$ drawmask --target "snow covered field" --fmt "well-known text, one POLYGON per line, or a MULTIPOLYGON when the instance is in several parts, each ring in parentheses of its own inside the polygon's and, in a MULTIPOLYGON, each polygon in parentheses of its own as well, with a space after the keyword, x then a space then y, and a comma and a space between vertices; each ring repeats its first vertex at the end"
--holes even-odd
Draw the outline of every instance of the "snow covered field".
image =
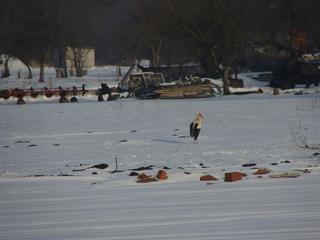
POLYGON ((318 240, 320 235, 320 166, 319 150, 296 147, 303 142, 317 149, 320 143, 320 101, 319 94, 292 95, 290 94, 275 96, 264 94, 183 100, 148 100, 122 99, 112 102, 82 101, 76 104, 40 103, 21 105, 10 104, 0 105, 0 239, 10 240, 77 239, 175 239, 219 239, 318 240), (153 165, 152 170, 139 171, 153 176, 164 167, 168 168, 168 180, 142 184, 136 182, 137 178, 129 175, 134 169, 153 165), (270 178, 268 173, 260 178, 253 174, 257 169, 241 166, 247 163, 256 163, 258 167, 265 167, 273 170, 272 174, 295 171, 301 173, 301 177, 280 179, 270 178), (188 126, 198 110, 205 116, 198 144, 193 144, 188 132, 188 126), (231 183, 224 182, 224 173, 231 171, 240 171, 248 174, 243 180, 231 183), (211 174, 219 180, 208 184, 198 180, 204 174, 211 174), (109 164, 109 168, 102 170, 88 167, 103 163, 109 164), (115 168, 115 156, 118 161, 118 169, 123 172, 111 173, 115 168), (303 173, 306 168, 311 173, 303 173))
MULTIPOLYGON (((32 68, 33 78, 29 79, 26 78, 28 73, 26 68, 23 64, 13 60, 10 64, 10 70, 11 76, 7 78, 0 79, 0 90, 5 89, 14 89, 12 88, 29 89, 31 86, 35 89, 40 89, 45 87, 52 88, 57 88, 60 86, 64 88, 71 88, 74 86, 81 88, 83 83, 86 85, 86 89, 96 89, 100 87, 101 83, 106 83, 110 86, 117 86, 117 83, 120 77, 117 75, 118 67, 116 66, 109 66, 93 67, 89 69, 87 75, 81 77, 56 78, 56 74, 54 68, 45 68, 45 78, 43 83, 39 83, 39 69, 35 68, 32 68), (17 78, 18 72, 21 74, 21 79, 17 78)), ((121 66, 122 74, 124 74, 128 71, 129 67, 121 66)))

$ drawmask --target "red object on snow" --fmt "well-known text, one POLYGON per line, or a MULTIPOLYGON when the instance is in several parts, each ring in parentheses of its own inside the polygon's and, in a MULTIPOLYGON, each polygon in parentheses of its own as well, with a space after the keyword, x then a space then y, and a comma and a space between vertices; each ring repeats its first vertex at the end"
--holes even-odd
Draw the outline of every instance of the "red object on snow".
POLYGON ((159 170, 158 174, 157 174, 156 178, 160 180, 164 180, 168 179, 168 175, 166 171, 162 170, 159 170))
POLYGON ((243 173, 239 172, 228 172, 230 173, 225 173, 225 182, 232 182, 242 180, 243 173))

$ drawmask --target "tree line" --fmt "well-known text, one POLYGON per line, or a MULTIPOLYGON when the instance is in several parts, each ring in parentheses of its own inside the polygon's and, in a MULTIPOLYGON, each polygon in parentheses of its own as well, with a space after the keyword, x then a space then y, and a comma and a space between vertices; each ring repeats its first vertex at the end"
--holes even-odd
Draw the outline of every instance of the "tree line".
MULTIPOLYGON (((19 58, 29 69, 29 77, 32 77, 30 66, 34 63, 40 66, 40 81, 44 81, 44 67, 52 57, 54 50, 66 51, 67 48, 72 51, 75 65, 80 66, 76 63, 83 54, 82 50, 94 45, 94 36, 98 21, 97 17, 102 14, 104 9, 114 2, 114 0, 94 0, 88 1, 84 0, 72 1, 57 0, 53 1, 49 0, 0 0, 0 13, 1 17, 0 26, 0 53, 5 54, 4 64, 6 64, 11 57, 19 58)), ((79 76, 83 73, 77 72, 79 76)), ((4 73, 5 77, 8 74, 4 73)))
POLYGON ((302 53, 315 51, 319 49, 320 22, 319 16, 320 2, 316 0, 305 1, 301 0, 269 0, 265 1, 253 0, 203 0, 199 1, 189 0, 138 0, 139 10, 136 23, 140 31, 135 32, 137 45, 147 48, 153 66, 157 66, 162 63, 169 64, 173 62, 190 60, 200 62, 205 76, 219 76, 223 79, 224 93, 230 94, 228 84, 231 72, 236 72, 241 63, 247 64, 245 62, 256 53, 247 54, 250 50, 268 46, 277 49, 276 53, 264 50, 263 54, 276 60, 284 57, 293 58, 302 53))
POLYGON ((286 51, 287 55, 292 55, 299 51, 309 51, 319 49, 320 37, 319 13, 320 5, 319 0, 268 0, 264 1, 254 0, 119 0, 57 0, 53 1, 47 0, 0 0, 1 17, 0 26, 0 52, 7 55, 17 57, 29 67, 35 61, 41 68, 40 80, 43 80, 43 67, 50 59, 53 49, 65 49, 70 46, 75 52, 90 46, 95 48, 98 54, 98 62, 102 64, 113 63, 121 63, 126 59, 149 58, 153 66, 179 64, 190 62, 196 62, 200 64, 205 76, 222 76, 226 93, 228 93, 228 81, 231 71, 235 71, 241 62, 247 58, 249 49, 270 45, 286 51), (106 56, 112 56, 109 60, 106 56))

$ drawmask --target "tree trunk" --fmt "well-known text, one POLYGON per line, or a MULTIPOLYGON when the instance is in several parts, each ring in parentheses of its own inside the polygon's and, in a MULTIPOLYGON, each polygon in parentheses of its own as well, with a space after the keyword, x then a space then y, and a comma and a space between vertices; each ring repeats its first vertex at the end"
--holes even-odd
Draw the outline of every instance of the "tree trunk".
POLYGON ((200 63, 204 72, 204 75, 208 77, 212 77, 216 78, 218 77, 222 77, 223 75, 221 71, 219 71, 218 63, 217 63, 214 51, 210 50, 212 51, 207 51, 202 53, 200 56, 200 63), (209 52, 210 54, 207 53, 209 52))
POLYGON ((158 40, 160 41, 156 43, 151 47, 152 53, 152 61, 151 65, 154 67, 159 67, 160 65, 160 54, 162 47, 162 40, 158 40))
POLYGON ((231 67, 227 66, 223 69, 223 95, 230 95, 231 91, 230 93, 229 85, 230 73, 230 68, 231 67))
POLYGON ((121 67, 121 65, 118 65, 117 72, 117 76, 120 77, 122 76, 121 67))
POLYGON ((49 52, 49 48, 46 48, 46 45, 42 43, 40 50, 39 60, 40 64, 40 71, 39 82, 44 82, 44 68, 47 58, 48 60, 49 52))
POLYGON ((76 64, 75 62, 76 74, 77 77, 82 77, 83 75, 84 70, 83 72, 83 66, 81 61, 83 60, 77 59, 76 64))
POLYGON ((8 63, 9 59, 5 59, 4 62, 4 71, 2 75, 3 78, 9 77, 10 75, 10 73, 8 63))
POLYGON ((44 82, 44 63, 42 60, 40 63, 40 71, 39 82, 44 82))
POLYGON ((71 58, 70 58, 72 61, 75 69, 76 75, 77 77, 81 77, 85 75, 84 65, 85 57, 87 56, 88 52, 86 49, 76 48, 72 48, 70 54, 71 52, 71 58))
POLYGON ((30 68, 29 64, 26 64, 26 66, 28 70, 28 75, 27 79, 32 79, 33 75, 32 74, 31 68, 30 68))
POLYGON ((59 77, 66 78, 68 77, 68 72, 66 60, 66 56, 65 52, 63 52, 59 54, 59 65, 61 68, 61 76, 59 77))
POLYGON ((68 70, 66 64, 63 69, 63 78, 68 78, 68 70))
POLYGON ((156 60, 157 62, 156 57, 156 51, 155 47, 152 47, 152 60, 151 65, 152 67, 156 67, 157 65, 156 60))
POLYGON ((234 73, 236 81, 237 79, 238 81, 239 67, 237 64, 235 68, 235 73, 234 73))

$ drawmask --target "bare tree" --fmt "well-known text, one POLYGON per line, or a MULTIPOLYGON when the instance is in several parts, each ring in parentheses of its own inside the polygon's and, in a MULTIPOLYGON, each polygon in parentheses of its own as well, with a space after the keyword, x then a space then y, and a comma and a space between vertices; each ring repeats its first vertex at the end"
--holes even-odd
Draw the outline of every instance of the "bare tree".
POLYGON ((0 1, 0 52, 1 62, 4 66, 4 70, 1 74, 1 77, 6 77, 10 76, 9 61, 12 57, 11 51, 10 51, 12 48, 10 42, 11 44, 12 38, 12 30, 9 26, 11 14, 11 10, 13 9, 12 3, 11 2, 7 0, 3 0, 5 1, 0 1))
POLYGON ((250 12, 255 2, 248 0, 240 0, 236 1, 228 0, 205 0, 198 2, 190 0, 171 1, 167 0, 168 7, 175 18, 178 30, 183 38, 194 48, 202 65, 208 74, 215 74, 219 70, 223 80, 224 94, 230 94, 229 85, 230 71, 236 61, 243 53, 246 48, 247 41, 249 37, 250 29, 252 25, 252 21, 250 12))
POLYGON ((44 81, 44 65, 48 62, 51 52, 55 43, 60 35, 61 30, 63 25, 63 20, 59 13, 61 9, 59 3, 61 4, 62 1, 52 3, 52 2, 48 0, 40 1, 30 1, 24 2, 24 11, 21 16, 18 30, 17 35, 24 47, 29 48, 32 54, 39 64, 40 66, 40 72, 39 81, 42 82, 44 81))
POLYGON ((142 56, 150 59, 150 64, 153 66, 160 66, 160 64, 166 62, 167 58, 173 51, 173 45, 176 45, 176 42, 172 42, 172 38, 174 29, 172 27, 172 19, 170 16, 165 4, 161 1, 153 0, 137 0, 135 5, 134 3, 132 7, 134 10, 129 21, 122 24, 126 27, 126 31, 118 31, 117 34, 119 36, 118 40, 120 49, 126 53, 123 54, 132 55, 136 55, 138 58, 142 56))
POLYGON ((137 17, 138 23, 134 29, 137 34, 136 38, 138 42, 149 49, 151 57, 151 66, 159 66, 160 64, 161 51, 162 51, 166 35, 166 31, 164 29, 166 26, 165 20, 166 16, 165 17, 166 12, 158 1, 151 0, 147 1, 143 0, 139 0, 137 10, 137 17))
POLYGON ((74 68, 76 76, 80 77, 84 75, 86 71, 86 63, 88 55, 94 43, 95 30, 99 24, 97 16, 101 16, 101 12, 106 10, 116 2, 113 0, 97 0, 93 1, 81 0, 75 5, 67 5, 67 11, 69 14, 65 16, 66 20, 64 28, 64 33, 65 37, 63 42, 66 52, 67 60, 69 60, 74 68))
POLYGON ((206 74, 210 76, 219 74, 223 78, 224 88, 224 93, 229 95, 229 83, 230 73, 235 64, 245 51, 250 32, 252 25, 252 15, 251 11, 257 2, 252 0, 204 0, 200 1, 188 0, 165 0, 161 1, 151 0, 138 0, 137 13, 135 20, 136 24, 132 31, 127 38, 135 48, 139 47, 143 51, 150 52, 151 65, 155 66, 159 66, 161 61, 161 57, 165 57, 169 59, 173 52, 178 57, 180 53, 174 50, 183 47, 196 61, 200 62, 206 74))
POLYGON ((76 72, 76 76, 78 77, 82 77, 86 73, 85 69, 86 65, 86 59, 89 53, 90 49, 86 48, 80 48, 71 47, 67 48, 67 59, 72 62, 72 67, 74 67, 76 72))

